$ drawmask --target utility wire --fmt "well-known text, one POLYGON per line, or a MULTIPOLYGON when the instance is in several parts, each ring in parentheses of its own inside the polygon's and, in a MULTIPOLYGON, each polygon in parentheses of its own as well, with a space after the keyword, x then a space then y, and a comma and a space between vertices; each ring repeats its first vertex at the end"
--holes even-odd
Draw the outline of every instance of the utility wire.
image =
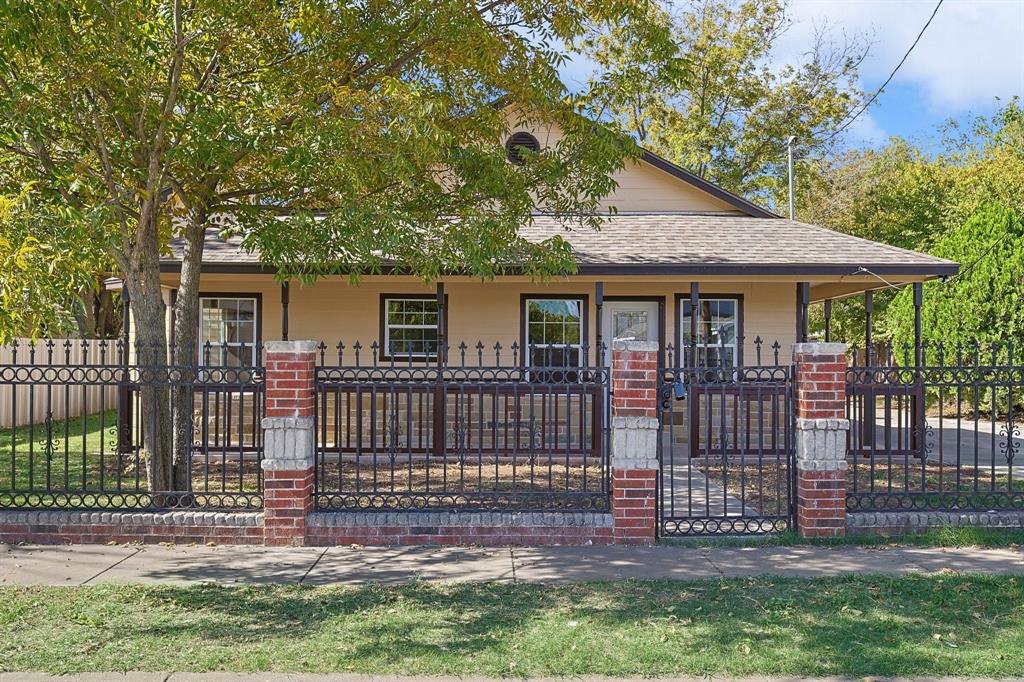
POLYGON ((885 81, 855 113, 850 117, 838 128, 822 141, 823 144, 828 142, 854 122, 877 98, 888 85, 906 61, 929 27, 936 15, 945 0, 939 0, 930 16, 907 51, 885 81))
POLYGON ((1013 233, 1011 225, 1007 225, 1004 234, 990 244, 982 254, 945 281, 950 282, 961 276, 966 274, 982 261, 992 255, 995 251, 996 247, 1005 241, 1013 233))

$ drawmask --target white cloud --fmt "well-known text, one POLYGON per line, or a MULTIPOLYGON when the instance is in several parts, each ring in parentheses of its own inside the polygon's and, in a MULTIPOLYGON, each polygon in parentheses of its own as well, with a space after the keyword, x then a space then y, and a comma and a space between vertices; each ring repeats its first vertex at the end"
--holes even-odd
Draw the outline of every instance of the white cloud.
MULTIPOLYGON (((948 115, 978 108, 988 108, 996 97, 1024 96, 1024 0, 945 0, 928 30, 892 83, 915 84, 923 92, 930 109, 948 115)), ((861 68, 862 87, 868 91, 876 90, 900 60, 932 12, 936 0, 791 0, 790 15, 798 22, 786 36, 778 54, 782 58, 804 52, 815 27, 825 24, 834 32, 869 33, 873 36, 871 55, 861 68)))
POLYGON ((848 128, 845 140, 848 145, 855 147, 881 147, 888 141, 889 135, 875 120, 870 111, 866 111, 857 118, 848 128))

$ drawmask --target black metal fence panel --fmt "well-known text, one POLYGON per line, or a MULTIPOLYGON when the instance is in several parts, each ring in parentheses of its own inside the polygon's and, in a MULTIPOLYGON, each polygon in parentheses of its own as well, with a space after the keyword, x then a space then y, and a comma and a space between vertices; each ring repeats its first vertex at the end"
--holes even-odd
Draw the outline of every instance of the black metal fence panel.
POLYGON ((609 370, 586 362, 590 349, 584 346, 550 348, 550 354, 533 349, 532 358, 552 358, 551 363, 525 365, 517 343, 505 350, 498 343, 485 349, 484 345, 448 347, 439 359, 410 356, 380 360, 377 346, 322 348, 316 375, 316 508, 323 510, 389 510, 492 509, 602 511, 609 509, 608 436, 609 370), (565 358, 580 360, 568 365, 565 358))
POLYGON ((691 358, 728 357, 727 353, 712 354, 688 345, 678 352, 668 348, 661 389, 661 436, 659 440, 660 481, 659 486, 659 534, 666 536, 778 533, 793 526, 793 432, 794 418, 792 366, 779 363, 778 343, 762 352, 763 344, 759 338, 755 342, 755 365, 689 365, 686 361, 691 358), (682 358, 683 365, 670 364, 682 358))
POLYGON ((851 422, 848 443, 847 505, 850 511, 916 510, 975 511, 1024 509, 1024 487, 1019 455, 1024 444, 1021 434, 1021 397, 1024 386, 1024 365, 1012 346, 951 346, 935 344, 897 350, 889 346, 872 347, 868 353, 852 346, 847 379, 847 414, 851 422))
POLYGON ((262 507, 262 446, 263 382, 260 367, 205 365, 201 358, 212 356, 210 347, 186 357, 196 357, 193 364, 140 363, 139 358, 164 357, 150 349, 130 348, 121 341, 44 340, 5 346, 0 365, 0 464, 0 508, 34 509, 61 508, 104 510, 187 508, 238 510, 262 507), (154 443, 179 462, 185 481, 172 490, 152 489, 150 477, 154 443), (164 439, 147 438, 147 433, 165 433, 164 439))

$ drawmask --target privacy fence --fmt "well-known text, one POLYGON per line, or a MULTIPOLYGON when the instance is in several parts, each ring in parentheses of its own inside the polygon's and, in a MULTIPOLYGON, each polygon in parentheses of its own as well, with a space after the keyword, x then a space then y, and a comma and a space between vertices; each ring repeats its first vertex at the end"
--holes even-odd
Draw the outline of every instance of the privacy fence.
MULTIPOLYGON (((246 526, 245 540, 287 544, 352 542, 646 542, 658 535, 767 534, 793 528, 807 535, 839 535, 848 527, 880 527, 902 513, 959 523, 966 516, 1012 513, 1024 507, 1018 458, 1024 365, 1014 347, 942 346, 849 348, 840 344, 797 344, 793 349, 755 339, 744 354, 744 339, 727 346, 719 333, 717 345, 703 342, 677 348, 617 340, 615 347, 531 346, 467 343, 429 347, 420 355, 387 354, 377 345, 271 342, 252 353, 253 366, 229 366, 226 346, 160 354, 116 341, 51 341, 11 344, 0 353, 0 510, 0 538, 102 539, 122 522, 110 522, 102 532, 69 534, 65 517, 42 524, 54 512, 134 514, 132 524, 193 524, 194 518, 166 515, 202 512, 204 524, 246 526), (154 450, 178 464, 173 485, 152 489, 154 450), (18 511, 17 531, 3 519, 18 511)), ((194 528, 185 534, 137 532, 145 539, 214 537, 213 531, 194 528)))

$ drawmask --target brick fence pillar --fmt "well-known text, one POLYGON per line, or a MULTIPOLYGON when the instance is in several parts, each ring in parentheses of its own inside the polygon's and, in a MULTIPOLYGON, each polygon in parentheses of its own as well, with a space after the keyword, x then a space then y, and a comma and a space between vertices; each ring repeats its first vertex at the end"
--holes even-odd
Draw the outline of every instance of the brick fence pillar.
POLYGON ((262 421, 264 437, 264 540, 266 545, 300 546, 305 543, 307 516, 312 512, 313 500, 314 460, 315 343, 311 341, 271 341, 266 343, 265 364, 265 416, 262 421))
POLYGON ((659 434, 658 409, 658 343, 616 340, 613 344, 611 375, 613 395, 612 404, 611 446, 613 535, 613 541, 618 544, 650 544, 654 542, 656 525, 657 446, 659 434))
POLYGON ((846 432, 850 429, 846 415, 845 374, 847 366, 847 345, 840 343, 799 343, 794 345, 796 420, 796 511, 798 532, 804 537, 840 537, 845 535, 846 507, 846 432))

